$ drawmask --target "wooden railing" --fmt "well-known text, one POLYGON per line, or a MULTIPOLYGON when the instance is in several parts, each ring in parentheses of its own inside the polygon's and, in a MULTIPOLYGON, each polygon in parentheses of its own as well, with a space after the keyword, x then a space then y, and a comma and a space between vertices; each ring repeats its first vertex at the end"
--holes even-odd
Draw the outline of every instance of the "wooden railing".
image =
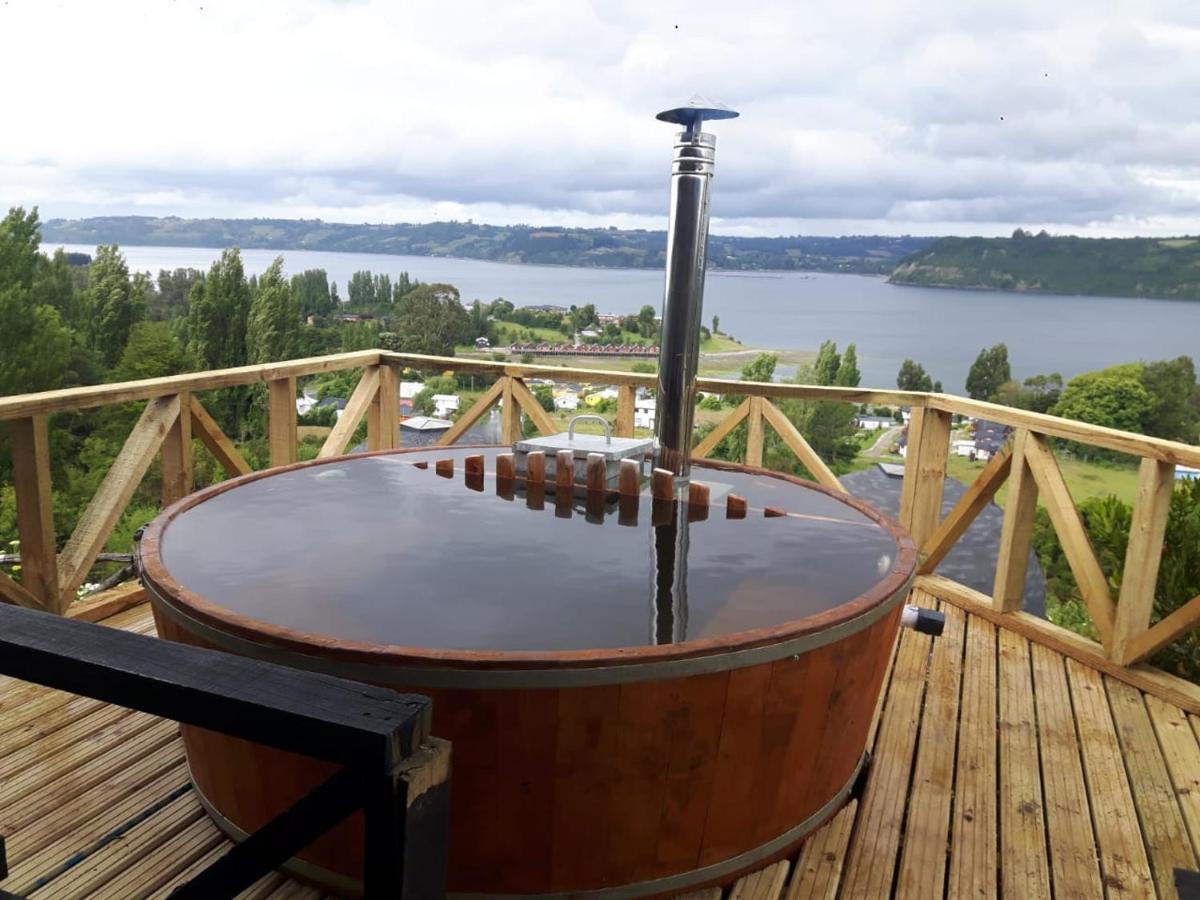
MULTIPOLYGON (((1147 690, 1154 690, 1194 712, 1200 712, 1200 687, 1138 663, 1200 623, 1200 596, 1151 626, 1155 588, 1176 464, 1200 466, 1200 448, 944 394, 699 379, 700 391, 745 397, 692 451, 702 459, 743 422, 747 424, 746 464, 761 465, 768 425, 821 484, 841 492, 843 485, 773 400, 784 399, 882 404, 911 408, 900 517, 922 549, 920 584, 936 595, 1147 690), (1104 574, 1050 444, 1054 437, 1132 455, 1141 460, 1130 541, 1117 597, 1104 574), (1100 640, 1095 642, 1021 610, 1037 503, 1046 507, 1100 640), (1006 480, 1009 485, 994 588, 990 596, 936 574, 938 566, 1006 480), (973 416, 1013 427, 1013 441, 990 461, 947 516, 941 514, 953 416, 973 416)), ((520 436, 523 414, 543 433, 559 430, 525 382, 533 378, 617 386, 616 434, 633 435, 636 388, 655 386, 655 375, 366 351, 267 365, 0 398, 0 419, 10 426, 22 567, 20 583, 0 571, 0 599, 65 613, 156 455, 162 456, 164 504, 187 494, 192 488, 192 438, 198 439, 230 476, 247 473, 251 468, 195 395, 199 392, 240 385, 267 384, 269 465, 286 465, 297 458, 296 379, 315 374, 361 368, 364 373, 318 455, 343 454, 365 417, 370 449, 391 449, 398 440, 398 381, 401 368, 493 375, 497 379, 442 437, 440 444, 452 444, 498 404, 503 443, 520 436), (131 401, 148 401, 124 446, 61 552, 55 544, 47 424, 52 414, 131 401)))

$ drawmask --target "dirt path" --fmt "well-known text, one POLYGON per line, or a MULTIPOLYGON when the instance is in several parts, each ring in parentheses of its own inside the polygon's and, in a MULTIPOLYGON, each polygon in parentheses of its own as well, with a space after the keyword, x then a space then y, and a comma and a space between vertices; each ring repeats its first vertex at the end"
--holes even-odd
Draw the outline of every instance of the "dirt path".
POLYGON ((870 448, 863 452, 863 456, 875 458, 885 455, 886 451, 902 430, 902 426, 898 425, 886 429, 872 445, 870 448))

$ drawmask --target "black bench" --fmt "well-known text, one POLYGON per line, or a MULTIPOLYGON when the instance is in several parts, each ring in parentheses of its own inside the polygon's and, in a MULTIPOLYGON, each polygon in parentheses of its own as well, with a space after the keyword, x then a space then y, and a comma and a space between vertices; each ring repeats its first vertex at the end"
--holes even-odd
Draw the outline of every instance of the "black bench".
MULTIPOLYGON (((0 603, 0 674, 92 698, 342 765, 333 776, 171 894, 184 900, 235 896, 358 809, 365 814, 364 896, 370 900, 425 900, 444 896, 449 805, 449 746, 429 737, 432 704, 428 698, 162 640, 0 603)), ((0 879, 7 874, 0 838, 0 879)))

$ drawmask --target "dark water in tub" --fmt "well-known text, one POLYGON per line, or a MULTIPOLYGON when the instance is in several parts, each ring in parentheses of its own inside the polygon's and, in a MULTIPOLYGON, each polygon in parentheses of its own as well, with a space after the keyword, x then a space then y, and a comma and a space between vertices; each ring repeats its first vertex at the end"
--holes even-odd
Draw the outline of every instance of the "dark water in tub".
POLYGON ((891 571, 897 550, 894 539, 856 510, 823 494, 771 478, 696 468, 693 478, 727 484, 751 506, 744 519, 726 519, 723 498, 716 499, 705 521, 656 527, 649 498, 640 500, 637 525, 622 524, 616 503, 589 516, 582 498, 560 506, 550 494, 539 511, 521 489, 507 497, 498 493, 490 451, 481 491, 465 483, 462 459, 474 451, 441 449, 430 453, 347 459, 267 477, 211 498, 177 517, 164 532, 161 556, 176 581, 214 603, 264 622, 342 639, 421 647, 476 650, 558 650, 625 647, 708 637, 780 624, 840 605, 869 589, 891 571), (453 478, 435 475, 433 459, 455 459, 453 478), (795 516, 764 518, 763 506, 782 508, 795 516), (419 459, 431 461, 428 470, 412 466, 419 459))

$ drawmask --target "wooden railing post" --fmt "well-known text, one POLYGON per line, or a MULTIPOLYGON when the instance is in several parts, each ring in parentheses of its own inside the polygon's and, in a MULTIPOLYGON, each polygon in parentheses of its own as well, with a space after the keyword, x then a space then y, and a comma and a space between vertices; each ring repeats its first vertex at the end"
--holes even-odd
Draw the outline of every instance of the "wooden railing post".
POLYGON ((296 377, 290 376, 268 381, 269 399, 268 438, 270 467, 287 465, 296 461, 297 449, 296 377))
POLYGON ((504 375, 503 380, 503 385, 501 397, 501 424, 502 428, 501 443, 506 445, 511 444, 521 439, 522 432, 521 425, 521 410, 513 391, 513 376, 504 375))
POLYGON ((622 437, 633 437, 634 433, 636 398, 636 387, 631 384, 623 384, 618 386, 618 406, 615 431, 616 435, 622 437))
POLYGON ((1027 458, 1028 443, 1032 439, 1028 429, 1020 428, 1015 434, 1010 467, 1009 485, 996 568, 992 602, 1001 612, 1016 612, 1021 611, 1037 505, 1038 488, 1027 458))
POLYGON ((936 530, 940 522, 951 426, 951 414, 930 408, 915 407, 911 411, 900 510, 900 522, 908 529, 918 546, 922 546, 936 530))
POLYGON ((165 507, 190 494, 193 484, 192 419, 190 404, 190 395, 185 392, 180 394, 180 414, 168 431, 160 451, 162 460, 162 502, 165 507))
POLYGON ((373 450, 393 449, 398 445, 399 411, 399 387, 395 369, 388 364, 381 364, 377 367, 379 380, 377 392, 368 414, 368 449, 373 450))
POLYGON ((746 465, 754 467, 761 467, 763 460, 764 430, 763 415, 763 398, 751 395, 748 413, 748 429, 746 459, 746 465))
POLYGON ((1143 459, 1140 467, 1130 532, 1116 611, 1111 655, 1119 664, 1126 665, 1132 662, 1131 642, 1149 627, 1174 481, 1174 465, 1150 459, 1143 459))
POLYGON ((65 608, 59 588, 48 443, 48 415, 37 415, 12 421, 10 425, 12 445, 14 484, 20 545, 22 586, 48 610, 61 613, 65 608))

